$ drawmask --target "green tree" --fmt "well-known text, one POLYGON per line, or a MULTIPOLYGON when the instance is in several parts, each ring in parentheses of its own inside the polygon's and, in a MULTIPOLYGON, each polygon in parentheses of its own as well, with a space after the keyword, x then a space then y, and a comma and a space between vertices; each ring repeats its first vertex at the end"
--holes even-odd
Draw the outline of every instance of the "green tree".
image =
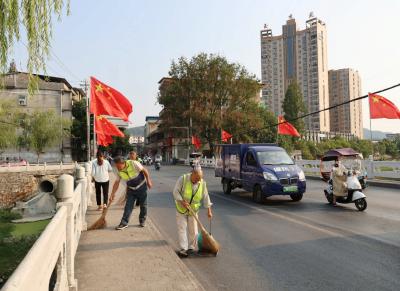
POLYGON ((8 148, 14 147, 17 143, 17 128, 18 130, 17 117, 18 113, 16 109, 8 102, 3 102, 3 100, 0 104, 0 155, 8 148))
POLYGON ((305 127, 303 119, 293 120, 303 115, 307 112, 306 107, 304 103, 302 94, 300 88, 295 81, 288 86, 282 106, 284 114, 284 118, 290 122, 297 129, 300 134, 304 134, 305 127))
POLYGON ((107 147, 99 146, 99 150, 105 151, 105 150, 112 154, 112 156, 123 155, 125 155, 129 153, 129 151, 133 150, 134 146, 129 143, 129 135, 124 128, 119 128, 125 135, 125 137, 113 137, 114 142, 110 145, 107 147))
MULTIPOLYGON (((26 32, 26 46, 28 53, 27 68, 30 75, 30 82, 29 88, 31 93, 37 87, 37 80, 33 77, 32 72, 46 71, 45 62, 49 55, 50 49, 50 43, 52 35, 52 29, 53 15, 57 16, 60 21, 64 5, 65 0, 50 0, 46 1, 38 0, 2 0, 0 3, 0 73, 6 73, 9 60, 9 56, 14 46, 15 42, 21 40, 20 27, 24 27, 23 31, 26 32)), ((69 0, 67 0, 67 15, 69 12, 69 0)))
POLYGON ((200 53, 189 60, 183 57, 172 62, 169 73, 171 80, 168 85, 160 91, 158 101, 164 107, 160 117, 163 121, 162 129, 167 130, 172 126, 190 126, 190 118, 192 122, 192 133, 208 143, 212 152, 215 143, 220 143, 220 135, 222 127, 234 135, 236 141, 246 141, 251 137, 246 133, 262 128, 264 122, 255 116, 260 107, 253 102, 261 86, 255 75, 251 74, 241 65, 229 62, 225 57, 211 54, 200 53), (240 127, 240 132, 235 130, 240 127))
POLYGON ((81 161, 85 159, 85 153, 83 149, 87 149, 87 127, 86 104, 86 100, 82 99, 81 101, 75 102, 72 107, 72 116, 74 117, 71 128, 71 135, 73 143, 72 144, 72 154, 75 160, 81 161))
POLYGON ((58 115, 52 110, 46 111, 38 111, 28 116, 25 129, 29 138, 28 143, 37 155, 37 162, 39 163, 40 156, 46 148, 60 144, 63 138, 69 135, 70 131, 70 122, 67 120, 62 118, 58 115))

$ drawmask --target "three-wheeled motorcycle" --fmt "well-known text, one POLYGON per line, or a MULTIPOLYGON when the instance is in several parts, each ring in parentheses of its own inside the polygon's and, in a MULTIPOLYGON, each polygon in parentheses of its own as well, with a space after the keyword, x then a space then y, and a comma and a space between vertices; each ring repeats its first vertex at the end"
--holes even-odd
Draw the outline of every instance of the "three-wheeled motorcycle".
POLYGON ((337 197, 335 202, 345 204, 350 203, 354 203, 356 207, 360 212, 367 208, 367 203, 365 194, 361 191, 366 187, 366 175, 362 165, 362 155, 350 148, 343 148, 341 149, 336 149, 326 152, 321 159, 321 174, 323 179, 328 182, 328 186, 324 191, 326 199, 329 203, 333 203, 333 182, 331 176, 332 169, 335 163, 339 162, 346 176, 346 181, 347 195, 343 197, 337 197))

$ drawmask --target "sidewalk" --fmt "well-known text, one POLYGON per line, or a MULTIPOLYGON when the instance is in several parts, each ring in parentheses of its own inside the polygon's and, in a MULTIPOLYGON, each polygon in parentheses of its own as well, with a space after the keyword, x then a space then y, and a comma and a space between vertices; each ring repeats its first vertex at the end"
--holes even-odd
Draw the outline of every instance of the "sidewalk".
MULTIPOLYGON (((138 227, 138 207, 133 211, 129 228, 119 231, 113 229, 119 222, 123 211, 122 206, 114 205, 109 209, 107 217, 108 226, 104 229, 84 232, 81 237, 75 261, 75 273, 78 280, 78 289, 83 291, 144 290, 204 290, 190 271, 181 261, 172 249, 162 237, 160 233, 149 218, 145 228, 138 227)), ((100 211, 88 210, 87 217, 89 227, 100 215, 100 211)))

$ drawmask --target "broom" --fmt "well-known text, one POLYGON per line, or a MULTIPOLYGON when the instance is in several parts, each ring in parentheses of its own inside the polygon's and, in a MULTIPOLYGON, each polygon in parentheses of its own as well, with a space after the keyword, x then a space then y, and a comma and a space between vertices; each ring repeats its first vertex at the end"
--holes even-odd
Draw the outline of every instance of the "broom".
POLYGON ((200 228, 201 232, 201 239, 202 237, 201 244, 201 250, 199 251, 205 251, 214 254, 215 256, 217 255, 220 248, 220 245, 206 229, 197 217, 195 213, 189 205, 188 209, 190 214, 194 217, 198 224, 200 228))
POLYGON ((102 214, 101 214, 100 218, 93 223, 88 229, 88 230, 92 230, 101 229, 105 227, 106 227, 107 223, 105 218, 109 208, 111 205, 113 200, 109 200, 109 202, 107 206, 107 208, 103 208, 102 214))

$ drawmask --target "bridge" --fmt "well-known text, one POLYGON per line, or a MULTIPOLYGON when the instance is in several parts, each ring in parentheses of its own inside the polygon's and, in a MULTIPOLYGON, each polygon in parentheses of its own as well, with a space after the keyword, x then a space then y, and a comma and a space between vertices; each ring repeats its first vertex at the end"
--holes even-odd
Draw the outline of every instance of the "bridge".
MULTIPOLYGON (((307 290, 312 289, 335 290, 354 289, 399 290, 400 208, 398 190, 373 186, 366 190, 369 207, 365 213, 360 213, 348 206, 333 208, 327 205, 322 192, 324 184, 319 181, 308 181, 308 190, 302 202, 295 203, 283 198, 269 199, 262 205, 252 203, 249 193, 238 191, 229 196, 222 194, 220 182, 214 178, 212 169, 205 169, 205 176, 214 206, 215 217, 212 229, 223 248, 217 258, 178 259, 173 250, 177 248, 174 206, 172 202, 171 191, 178 176, 188 171, 187 166, 163 166, 160 172, 151 171, 155 186, 149 193, 149 222, 144 229, 136 227, 137 211, 132 216, 131 227, 123 231, 116 232, 112 227, 118 224, 123 207, 117 204, 112 206, 107 217, 108 225, 104 230, 87 231, 87 227, 101 215, 91 204, 92 190, 89 164, 77 167, 74 176, 64 175, 59 178, 57 194, 57 213, 19 266, 4 286, 3 290, 222 290, 281 290, 288 289, 307 290)), ((317 161, 304 161, 305 169, 316 169, 317 161)), ((394 162, 389 165, 396 174, 400 166, 394 162)), ((212 160, 203 160, 202 165, 212 167, 212 160)), ((203 212, 200 219, 207 221, 203 212)))

